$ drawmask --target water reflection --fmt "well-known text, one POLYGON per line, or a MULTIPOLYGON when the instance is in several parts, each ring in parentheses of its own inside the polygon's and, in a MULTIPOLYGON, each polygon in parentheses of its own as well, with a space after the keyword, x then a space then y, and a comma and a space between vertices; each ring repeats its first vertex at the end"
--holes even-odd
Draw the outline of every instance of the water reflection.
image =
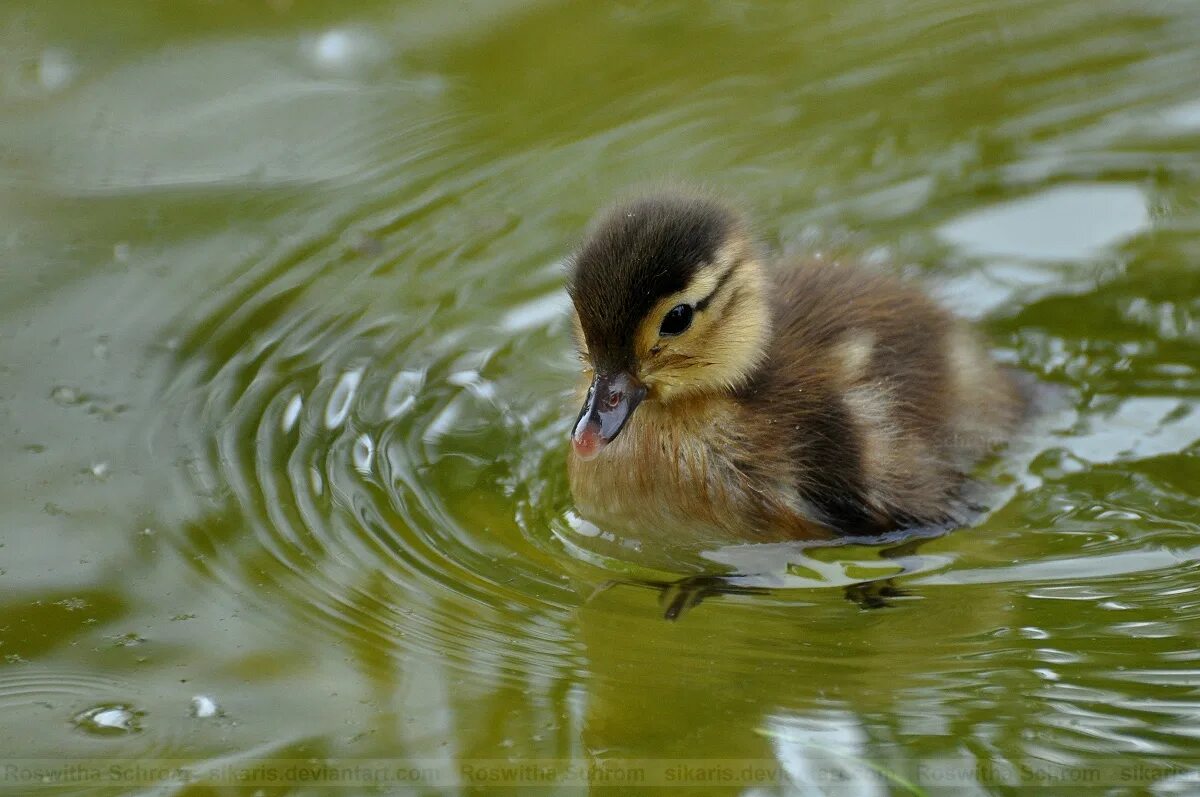
MULTIPOLYGON (((476 760, 744 759, 779 763, 782 783, 714 785, 713 794, 961 792, 919 769, 922 761, 1005 768, 1003 778, 969 783, 980 794, 1021 787, 1020 766, 1122 760, 1185 767, 1195 736, 1198 441, 1196 127, 1192 118, 1200 23, 1191 7, 1052 2, 992 6, 813 3, 772 7, 483 4, 476 14, 382 0, 346 9, 176 6, 164 16, 94 13, 85 28, 42 8, 5 49, 3 158, 6 276, 0 417, 9 420, 14 475, 4 482, 4 583, 0 737, 29 754, 170 755, 245 767, 267 757, 347 761, 376 756, 450 767, 476 760), (672 171, 747 198, 768 245, 855 256, 926 279, 994 338, 1002 358, 1057 387, 1063 406, 979 474, 996 488, 981 524, 884 557, 879 547, 736 546, 699 559, 625 545, 573 523, 561 466, 573 373, 557 263, 595 207, 629 184, 672 171), (686 566, 728 580, 670 623, 655 591, 622 583, 676 580, 686 566), (115 706, 137 713, 140 732, 95 738, 70 723, 84 711, 115 706), (846 601, 846 586, 892 583, 903 596, 846 601)), ((447 779, 425 793, 468 794, 471 784, 447 779)))
POLYGON ((1081 185, 1057 187, 1033 196, 977 211, 944 225, 940 232, 943 237, 973 256, 992 259, 1009 258, 1026 258, 1056 260, 1081 259, 1116 244, 1146 229, 1151 221, 1145 198, 1136 187, 1116 185, 1081 185))

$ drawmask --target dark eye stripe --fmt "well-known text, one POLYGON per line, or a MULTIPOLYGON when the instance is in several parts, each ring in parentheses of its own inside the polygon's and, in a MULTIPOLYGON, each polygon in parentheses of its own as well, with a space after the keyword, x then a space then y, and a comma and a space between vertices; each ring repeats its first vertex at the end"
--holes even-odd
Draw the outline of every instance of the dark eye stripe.
POLYGON ((733 315, 746 297, 746 295, 741 287, 734 290, 730 298, 721 309, 719 319, 723 320, 733 315))
POLYGON ((719 279, 713 290, 705 297, 695 304, 695 309, 698 311, 704 311, 718 293, 723 289, 732 275, 739 267, 735 264, 726 271, 719 279))

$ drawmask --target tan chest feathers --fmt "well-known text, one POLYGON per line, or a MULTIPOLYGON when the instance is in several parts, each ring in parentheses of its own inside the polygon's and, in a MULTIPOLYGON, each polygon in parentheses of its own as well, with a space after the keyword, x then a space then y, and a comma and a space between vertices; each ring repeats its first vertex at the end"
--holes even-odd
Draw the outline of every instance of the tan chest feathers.
MULTIPOLYGON (((601 525, 638 526, 642 532, 695 526, 732 533, 742 538, 827 537, 827 530, 808 520, 798 508, 790 477, 777 480, 747 475, 738 463, 776 456, 778 452, 748 451, 746 439, 735 432, 745 424, 744 409, 729 399, 705 402, 708 407, 665 410, 660 406, 645 406, 603 456, 587 462, 571 455, 568 474, 580 513, 601 525)), ((790 473, 791 468, 779 462, 780 474, 790 473)))

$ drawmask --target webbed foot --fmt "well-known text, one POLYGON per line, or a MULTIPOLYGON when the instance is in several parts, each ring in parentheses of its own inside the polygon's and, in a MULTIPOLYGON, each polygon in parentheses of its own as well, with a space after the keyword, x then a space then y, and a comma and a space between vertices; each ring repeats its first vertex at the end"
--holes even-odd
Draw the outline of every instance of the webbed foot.
POLYGON ((889 599, 909 597, 912 593, 895 585, 892 579, 880 579, 852 584, 845 587, 844 592, 846 599, 857 604, 864 609, 877 609, 893 606, 889 599))
POLYGON ((737 575, 716 575, 700 574, 669 581, 635 579, 623 580, 614 580, 607 582, 598 589, 597 593, 618 585, 627 585, 652 588, 660 592, 659 603, 663 610, 664 619, 674 621, 707 598, 719 595, 745 595, 768 594, 770 589, 735 583, 735 579, 745 578, 737 575))

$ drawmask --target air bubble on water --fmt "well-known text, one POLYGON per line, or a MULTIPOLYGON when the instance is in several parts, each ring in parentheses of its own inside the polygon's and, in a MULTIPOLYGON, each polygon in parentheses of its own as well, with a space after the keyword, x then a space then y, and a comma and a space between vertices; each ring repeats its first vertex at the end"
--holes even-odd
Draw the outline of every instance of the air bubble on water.
POLYGON ((143 711, 138 710, 127 704, 102 704, 88 709, 76 715, 73 720, 74 724, 82 730, 97 735, 108 736, 123 735, 141 731, 141 718, 145 716, 143 711))
POLYGON ((292 396, 285 408, 281 420, 281 428, 284 433, 288 433, 293 429, 301 411, 303 406, 303 397, 298 393, 292 396))
POLYGON ((219 706, 212 697, 205 695, 196 695, 191 698, 190 709, 190 715, 195 718, 207 718, 217 716, 220 712, 219 706))
POLYGON ((346 372, 340 377, 331 394, 325 412, 325 424, 327 429, 333 429, 341 425, 347 417, 362 376, 362 369, 357 369, 346 372))
POLYGON ((346 77, 361 75, 386 62, 392 55, 383 39, 367 31, 347 28, 336 28, 324 32, 310 39, 306 44, 307 55, 311 63, 321 72, 331 76, 346 77))
POLYGON ((355 441, 352 451, 352 458, 355 469, 363 475, 368 475, 371 470, 371 462, 373 458, 375 449, 374 444, 370 436, 363 432, 355 441))
POLYGON ((111 467, 108 462, 99 462, 98 463, 94 463, 89 467, 89 471, 96 479, 104 479, 109 474, 111 467))
POLYGON ((332 30, 320 35, 314 44, 313 55, 320 65, 327 66, 339 66, 348 61, 354 48, 354 41, 351 33, 344 30, 332 30))

